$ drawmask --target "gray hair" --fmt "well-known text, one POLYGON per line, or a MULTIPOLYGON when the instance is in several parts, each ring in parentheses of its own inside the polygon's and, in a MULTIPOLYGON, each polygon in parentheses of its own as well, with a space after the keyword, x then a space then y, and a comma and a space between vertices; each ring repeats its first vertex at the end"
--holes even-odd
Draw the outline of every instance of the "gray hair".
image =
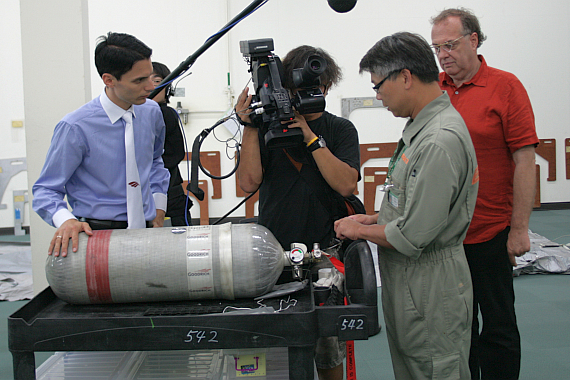
POLYGON ((432 50, 430 46, 424 38, 418 34, 407 32, 400 32, 389 36, 385 37, 376 43, 365 55, 360 62, 360 71, 361 75, 365 71, 384 77, 393 72, 399 70, 407 69, 425 83, 437 82, 439 79, 439 70, 432 50))
POLYGON ((437 24, 445 20, 450 17, 458 17, 462 23, 463 35, 477 33, 478 39, 478 43, 477 47, 478 49, 487 38, 482 32, 478 19, 472 11, 468 9, 464 8, 453 8, 444 10, 436 16, 432 17, 430 21, 432 25, 437 24))

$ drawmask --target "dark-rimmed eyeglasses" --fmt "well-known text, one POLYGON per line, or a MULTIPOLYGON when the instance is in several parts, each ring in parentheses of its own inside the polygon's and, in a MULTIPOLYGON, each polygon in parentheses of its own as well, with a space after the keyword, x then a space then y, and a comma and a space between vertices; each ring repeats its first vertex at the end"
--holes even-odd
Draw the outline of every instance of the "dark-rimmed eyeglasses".
POLYGON ((404 69, 397 69, 399 70, 394 70, 388 73, 384 79, 374 86, 371 88, 377 93, 379 93, 381 87, 387 79, 388 79, 394 74, 401 72, 404 69))
POLYGON ((456 49, 458 45, 460 40, 466 36, 470 35, 472 33, 470 33, 462 35, 454 40, 445 42, 446 43, 438 44, 433 44, 430 46, 434 49, 434 54, 438 55, 441 51, 441 49, 442 49, 447 52, 451 52, 452 50, 456 49))

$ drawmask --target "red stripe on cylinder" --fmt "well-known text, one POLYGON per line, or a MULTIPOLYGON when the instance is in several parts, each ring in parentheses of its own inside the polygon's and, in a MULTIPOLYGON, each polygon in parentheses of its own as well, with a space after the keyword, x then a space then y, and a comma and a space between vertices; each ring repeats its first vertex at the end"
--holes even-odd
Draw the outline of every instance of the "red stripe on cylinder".
POLYGON ((112 301, 109 279, 109 244, 112 230, 95 230, 88 239, 86 251, 86 278, 87 290, 89 298, 92 303, 112 303, 112 301))

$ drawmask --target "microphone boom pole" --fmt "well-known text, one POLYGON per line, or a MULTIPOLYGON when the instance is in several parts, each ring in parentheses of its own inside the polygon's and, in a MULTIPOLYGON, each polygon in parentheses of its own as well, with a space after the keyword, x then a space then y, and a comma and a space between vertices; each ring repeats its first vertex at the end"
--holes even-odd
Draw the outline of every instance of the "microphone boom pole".
POLYGON ((161 83, 158 87, 150 93, 149 98, 151 99, 155 97, 162 89, 161 85, 171 81, 190 68, 201 54, 202 54, 230 30, 243 18, 249 14, 265 2, 268 0, 255 0, 247 7, 230 21, 217 33, 211 37, 197 50, 168 75, 161 83))
MULTIPOLYGON (((229 31, 241 20, 269 0, 255 0, 230 21, 219 31, 211 37, 195 52, 184 61, 165 78, 158 87, 153 90, 149 96, 150 99, 154 98, 162 89, 162 84, 170 82, 178 77, 183 73, 188 70, 191 65, 195 62, 197 58, 229 31)), ((194 142, 192 150, 192 166, 190 183, 187 186, 187 190, 191 191, 201 202, 204 198, 204 191, 198 187, 198 169, 200 157, 199 154, 200 142, 200 138, 206 136, 209 132, 204 131, 197 136, 194 142)))

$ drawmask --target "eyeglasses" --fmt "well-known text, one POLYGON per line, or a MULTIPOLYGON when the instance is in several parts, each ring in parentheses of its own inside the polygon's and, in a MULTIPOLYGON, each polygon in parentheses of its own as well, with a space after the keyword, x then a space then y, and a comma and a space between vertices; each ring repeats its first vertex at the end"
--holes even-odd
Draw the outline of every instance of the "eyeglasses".
POLYGON ((389 79, 393 74, 401 72, 404 69, 397 69, 399 70, 394 70, 388 73, 386 77, 377 84, 371 88, 377 93, 379 93, 379 91, 381 87, 387 79, 389 79))
POLYGON ((461 36, 454 40, 450 41, 440 44, 434 44, 430 46, 434 49, 434 54, 438 55, 442 49, 447 52, 451 52, 452 50, 456 49, 459 43, 459 40, 471 34, 472 33, 468 33, 461 36))

